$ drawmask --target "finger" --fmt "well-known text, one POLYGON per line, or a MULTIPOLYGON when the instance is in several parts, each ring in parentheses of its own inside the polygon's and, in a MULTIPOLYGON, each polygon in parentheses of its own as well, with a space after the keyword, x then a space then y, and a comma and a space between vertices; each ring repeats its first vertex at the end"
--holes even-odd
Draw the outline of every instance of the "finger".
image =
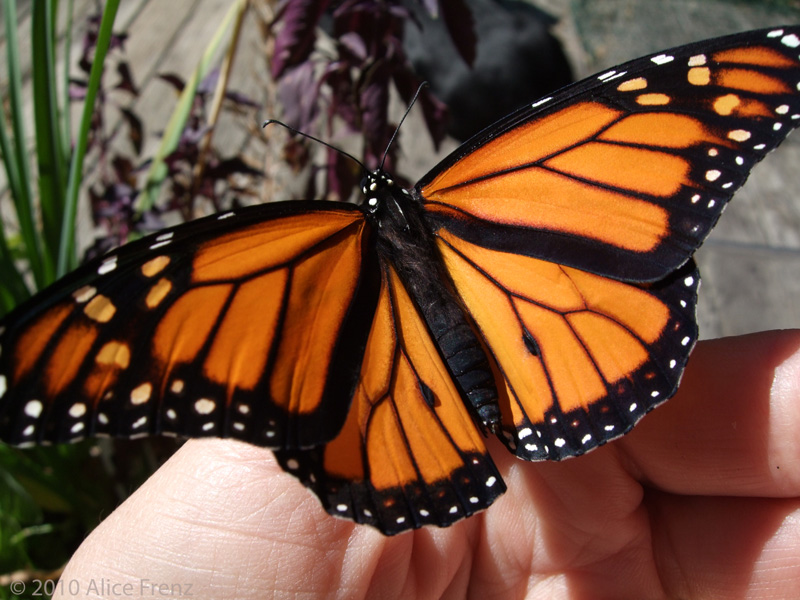
POLYGON ((689 362, 681 387, 675 397, 646 417, 632 433, 618 442, 637 479, 672 493, 707 495, 742 495, 788 497, 800 495, 800 437, 796 433, 800 427, 800 330, 766 332, 699 343, 689 362))
POLYGON ((328 565, 316 563, 321 553, 332 552, 335 560, 335 550, 340 544, 345 547, 352 530, 344 522, 327 518, 312 497, 283 474, 269 451, 240 443, 215 440, 204 440, 187 444, 90 535, 71 560, 62 578, 92 597, 136 595, 161 595, 159 585, 174 595, 210 598, 263 598, 265 593, 306 573, 314 573, 314 577, 304 583, 312 589, 336 584, 336 577, 328 565), (320 547, 303 546, 309 531, 317 531, 320 547))
POLYGON ((666 598, 784 598, 797 597, 800 574, 800 500, 790 499, 716 498, 678 496, 651 491, 646 498, 650 519, 654 554, 666 598))
POLYGON ((647 540, 648 523, 647 514, 642 505, 643 487, 621 466, 611 443, 584 456, 559 462, 524 463, 510 456, 495 455, 509 490, 485 515, 488 542, 476 561, 475 568, 485 582, 517 582, 514 593, 503 597, 554 597, 567 596, 595 598, 653 597, 652 590, 658 588, 658 575, 647 540))
MULTIPOLYGON (((477 529, 478 521, 468 520, 445 530, 425 530, 388 539, 372 528, 329 517, 313 494, 280 469, 270 451, 239 442, 210 439, 187 442, 172 458, 88 537, 69 563, 61 579, 88 598, 165 595, 228 599, 265 598, 277 592, 288 596, 329 597, 332 589, 340 591, 344 597, 439 597, 445 590, 468 580, 469 571, 461 568, 468 560, 471 544, 467 537, 477 529)), ((66 594, 70 587, 57 588, 66 594)))

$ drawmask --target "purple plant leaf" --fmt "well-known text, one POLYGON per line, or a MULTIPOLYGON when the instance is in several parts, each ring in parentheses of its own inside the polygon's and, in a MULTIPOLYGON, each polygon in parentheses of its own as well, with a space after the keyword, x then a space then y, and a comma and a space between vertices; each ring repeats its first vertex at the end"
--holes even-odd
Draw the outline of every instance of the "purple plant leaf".
POLYGON ((373 168, 378 166, 390 136, 388 122, 389 74, 387 69, 378 67, 372 72, 368 82, 363 88, 360 97, 360 102, 362 109, 362 127, 366 140, 364 159, 368 167, 373 168))
POLYGON ((69 86, 69 96, 70 100, 74 101, 83 100, 86 96, 88 85, 87 81, 71 78, 69 86))
POLYGON ((178 93, 182 92, 185 86, 185 82, 182 77, 176 74, 172 73, 161 73, 156 76, 160 79, 171 85, 175 88, 178 93))
POLYGON ((218 160, 215 165, 205 170, 205 177, 211 180, 225 180, 230 176, 235 174, 248 175, 258 177, 263 177, 263 171, 259 168, 252 167, 239 156, 218 160))
POLYGON ((349 158, 332 149, 328 149, 327 172, 328 190, 326 196, 327 200, 347 201, 360 180, 362 175, 360 166, 349 158))
POLYGON ((337 116, 343 121, 348 132, 360 131, 360 115, 355 97, 355 86, 352 79, 350 65, 344 62, 338 61, 328 65, 326 71, 319 82, 328 85, 331 94, 328 109, 329 116, 337 116))
POLYGON ((290 166, 294 173, 298 173, 310 163, 310 154, 306 144, 295 138, 289 138, 283 148, 282 157, 285 163, 290 166))
POLYGON ((344 34, 339 37, 339 41, 340 45, 360 61, 365 61, 368 57, 367 47, 362 36, 358 33, 353 31, 344 34))
POLYGON ((144 128, 141 119, 129 109, 120 106, 121 113, 129 128, 128 138, 134 148, 135 152, 137 156, 141 154, 143 148, 144 134, 144 128))
POLYGON ((197 93, 201 95, 212 95, 218 83, 220 72, 220 68, 218 67, 211 70, 202 80, 197 87, 197 93))
POLYGON ((319 20, 331 0, 286 0, 279 16, 282 26, 276 38, 271 67, 272 76, 277 79, 282 77, 288 69, 306 60, 312 51, 316 37, 316 27, 319 20))
MULTIPOLYGON (((418 97, 417 102, 422 108, 424 120, 436 150, 447 135, 447 127, 448 111, 447 106, 432 94, 428 87, 422 89, 418 97)), ((398 70, 394 71, 393 78, 397 89, 401 97, 408 106, 422 83, 410 70, 398 70)))
POLYGON ((394 17, 399 19, 404 20, 411 18, 412 13, 406 6, 395 4, 390 4, 388 7, 388 13, 394 17))
POLYGON ((240 92, 232 91, 226 91, 225 98, 238 105, 243 107, 260 108, 263 106, 261 102, 259 102, 240 92))
POLYGON ((314 73, 314 65, 310 62, 305 62, 288 70, 278 82, 277 97, 284 110, 284 118, 288 124, 301 131, 311 131, 318 115, 319 110, 318 103, 318 87, 314 73))
POLYGON ((471 67, 474 63, 476 55, 477 41, 473 16, 470 8, 465 0, 439 0, 443 20, 449 32, 454 45, 466 63, 471 67))
POLYGON ((128 64, 127 62, 122 61, 117 64, 117 72, 120 77, 120 81, 114 86, 114 89, 120 89, 128 92, 134 96, 138 96, 139 93, 128 64))

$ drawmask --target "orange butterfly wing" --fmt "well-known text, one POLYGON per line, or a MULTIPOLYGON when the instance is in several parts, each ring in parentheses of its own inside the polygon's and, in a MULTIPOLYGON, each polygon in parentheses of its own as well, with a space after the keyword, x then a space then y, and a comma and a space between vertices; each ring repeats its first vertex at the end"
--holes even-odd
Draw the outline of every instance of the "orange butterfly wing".
POLYGON ((322 203, 261 206, 198 221, 125 246, 82 268, 46 291, 36 310, 10 314, 0 338, 0 390, 0 438, 15 444, 70 441, 92 435, 135 436, 158 433, 186 436, 229 436, 268 447, 311 446, 331 440, 343 424, 369 328, 360 316, 374 309, 379 279, 372 253, 363 251, 370 244, 364 213, 342 204, 324 211, 322 203))
POLYGON ((694 314, 699 277, 690 257, 712 228, 729 198, 744 182, 751 168, 798 124, 800 73, 797 28, 747 33, 691 45, 627 63, 524 108, 472 139, 421 180, 417 187, 455 287, 494 360, 503 416, 503 441, 522 459, 559 459, 580 454, 628 431, 642 415, 674 394, 697 334, 694 314))
POLYGON ((692 261, 666 279, 651 285, 619 281, 539 259, 481 248, 442 230, 439 247, 457 291, 474 320, 497 366, 504 434, 500 437, 517 456, 528 460, 556 460, 580 454, 629 431, 643 414, 673 395, 697 334, 694 316, 699 275, 692 261))
POLYGON ((393 268, 385 265, 380 297, 368 340, 359 382, 344 427, 334 440, 313 450, 282 450, 275 453, 283 468, 296 476, 316 493, 330 514, 373 525, 388 535, 429 524, 446 526, 489 506, 506 488, 487 451, 482 437, 424 321, 393 268))
POLYGON ((733 192, 743 184, 750 170, 798 124, 798 33, 759 31, 693 44, 631 62, 574 85, 517 112, 464 144, 420 181, 417 187, 427 205, 433 227, 442 227, 485 247, 533 256, 615 278, 639 281, 655 281, 682 265, 707 236, 733 192))

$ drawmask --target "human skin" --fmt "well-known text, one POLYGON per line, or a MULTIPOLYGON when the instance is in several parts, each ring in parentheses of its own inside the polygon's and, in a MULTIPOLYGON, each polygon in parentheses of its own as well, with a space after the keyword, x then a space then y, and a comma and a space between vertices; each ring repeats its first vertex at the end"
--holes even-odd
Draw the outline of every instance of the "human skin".
POLYGON ((389 538, 372 529, 328 516, 314 496, 279 468, 270 451, 238 442, 212 439, 188 441, 172 458, 87 538, 65 569, 55 598, 69 597, 69 582, 82 598, 115 597, 191 597, 208 599, 323 598, 544 598, 548 599, 747 598, 791 598, 800 592, 800 330, 762 333, 698 343, 677 396, 647 416, 630 434, 583 457, 558 463, 525 463, 514 458, 494 439, 487 443, 509 490, 488 510, 445 529, 427 528, 389 538), (90 593, 106 583, 106 593, 90 593))

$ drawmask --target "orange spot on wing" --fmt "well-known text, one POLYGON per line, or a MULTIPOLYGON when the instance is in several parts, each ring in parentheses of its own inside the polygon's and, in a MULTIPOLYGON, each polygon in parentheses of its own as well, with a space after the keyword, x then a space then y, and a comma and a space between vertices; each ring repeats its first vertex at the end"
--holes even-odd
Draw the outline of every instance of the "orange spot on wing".
POLYGON ((736 48, 719 51, 713 54, 713 60, 720 63, 734 63, 783 68, 792 68, 796 66, 796 61, 789 58, 774 49, 761 46, 763 47, 736 48))
POLYGON ((89 318, 99 323, 106 323, 111 320, 116 312, 116 308, 111 300, 105 296, 98 294, 89 301, 84 308, 84 314, 89 318))
POLYGON ((126 343, 118 341, 113 341, 105 343, 95 357, 95 364, 83 385, 85 396, 97 402, 101 398, 110 390, 117 381, 120 371, 129 368, 131 358, 130 349, 126 343))
POLYGON ((172 289, 172 284, 167 278, 161 278, 158 282, 151 287, 145 299, 145 303, 148 308, 152 309, 158 306, 172 289))
MULTIPOLYGON (((546 161, 545 165, 566 174, 624 190, 664 197, 671 196, 679 190, 681 185, 688 183, 689 165, 685 159, 664 152, 591 142, 569 150, 546 161)), ((642 211, 648 210, 642 207, 642 211)))
POLYGON ((165 364, 189 363, 193 361, 204 345, 214 325, 220 317, 222 309, 234 286, 225 284, 198 288, 188 291, 171 306, 159 323, 152 341, 154 358, 165 364))
POLYGON ((205 373, 211 379, 232 388, 253 389, 262 377, 272 341, 275 337, 280 308, 280 302, 287 279, 286 269, 266 274, 242 285, 235 291, 233 299, 215 336, 204 366, 205 373))
POLYGON ((194 258, 193 267, 193 280, 198 282, 209 281, 223 281, 255 275, 260 271, 276 268, 299 255, 358 221, 363 221, 363 213, 351 211, 341 212, 329 211, 322 216, 318 213, 294 215, 239 229, 232 233, 218 237, 201 246, 194 258))
POLYGON ((95 362, 104 366, 115 366, 121 369, 125 369, 129 366, 131 357, 128 345, 122 342, 113 341, 105 344, 96 355, 95 362))
POLYGON ((747 69, 737 68, 731 68, 729 69, 723 69, 716 74, 715 83, 726 88, 768 95, 773 94, 785 94, 792 93, 793 90, 781 79, 747 69))
POLYGON ((610 141, 658 147, 675 148, 685 148, 708 141, 719 143, 719 138, 706 129, 700 121, 691 117, 675 114, 657 112, 633 114, 614 124, 601 135, 600 139, 610 141))
POLYGON ((70 326, 65 333, 61 336, 44 369, 44 381, 47 397, 53 398, 59 395, 68 385, 72 383, 85 360, 97 336, 97 328, 78 324, 70 326))
POLYGON ((143 275, 147 277, 152 277, 156 275, 169 265, 170 261, 170 257, 162 255, 154 258, 142 265, 141 270, 143 275))
POLYGON ((61 325, 72 313, 72 306, 62 304, 54 307, 46 312, 22 333, 14 349, 14 363, 13 381, 17 382, 28 374, 40 359, 45 347, 61 325))
POLYGON ((641 94, 636 99, 637 103, 643 106, 653 106, 668 105, 671 99, 668 95, 659 93, 651 93, 647 94, 641 94))
POLYGON ((582 102, 561 110, 549 116, 517 128, 484 145, 479 152, 468 155, 443 172, 422 189, 423 196, 434 201, 436 194, 440 191, 489 174, 502 171, 540 160, 576 143, 592 137, 620 116, 621 112, 597 103, 582 102))
POLYGON ((716 112, 721 115, 726 116, 731 114, 741 102, 741 99, 736 94, 728 94, 718 97, 714 102, 713 107, 716 112))
POLYGON ((622 92, 633 91, 644 89, 647 87, 647 80, 643 77, 640 77, 628 80, 618 85, 617 90, 622 92))
POLYGON ((710 68, 706 67, 694 67, 689 70, 687 77, 690 84, 700 86, 709 85, 711 78, 710 68))
POLYGON ((744 99, 735 94, 726 94, 715 99, 712 106, 714 111, 723 116, 734 115, 744 117, 770 117, 774 116, 768 107, 764 103, 757 100, 748 99, 744 99))

